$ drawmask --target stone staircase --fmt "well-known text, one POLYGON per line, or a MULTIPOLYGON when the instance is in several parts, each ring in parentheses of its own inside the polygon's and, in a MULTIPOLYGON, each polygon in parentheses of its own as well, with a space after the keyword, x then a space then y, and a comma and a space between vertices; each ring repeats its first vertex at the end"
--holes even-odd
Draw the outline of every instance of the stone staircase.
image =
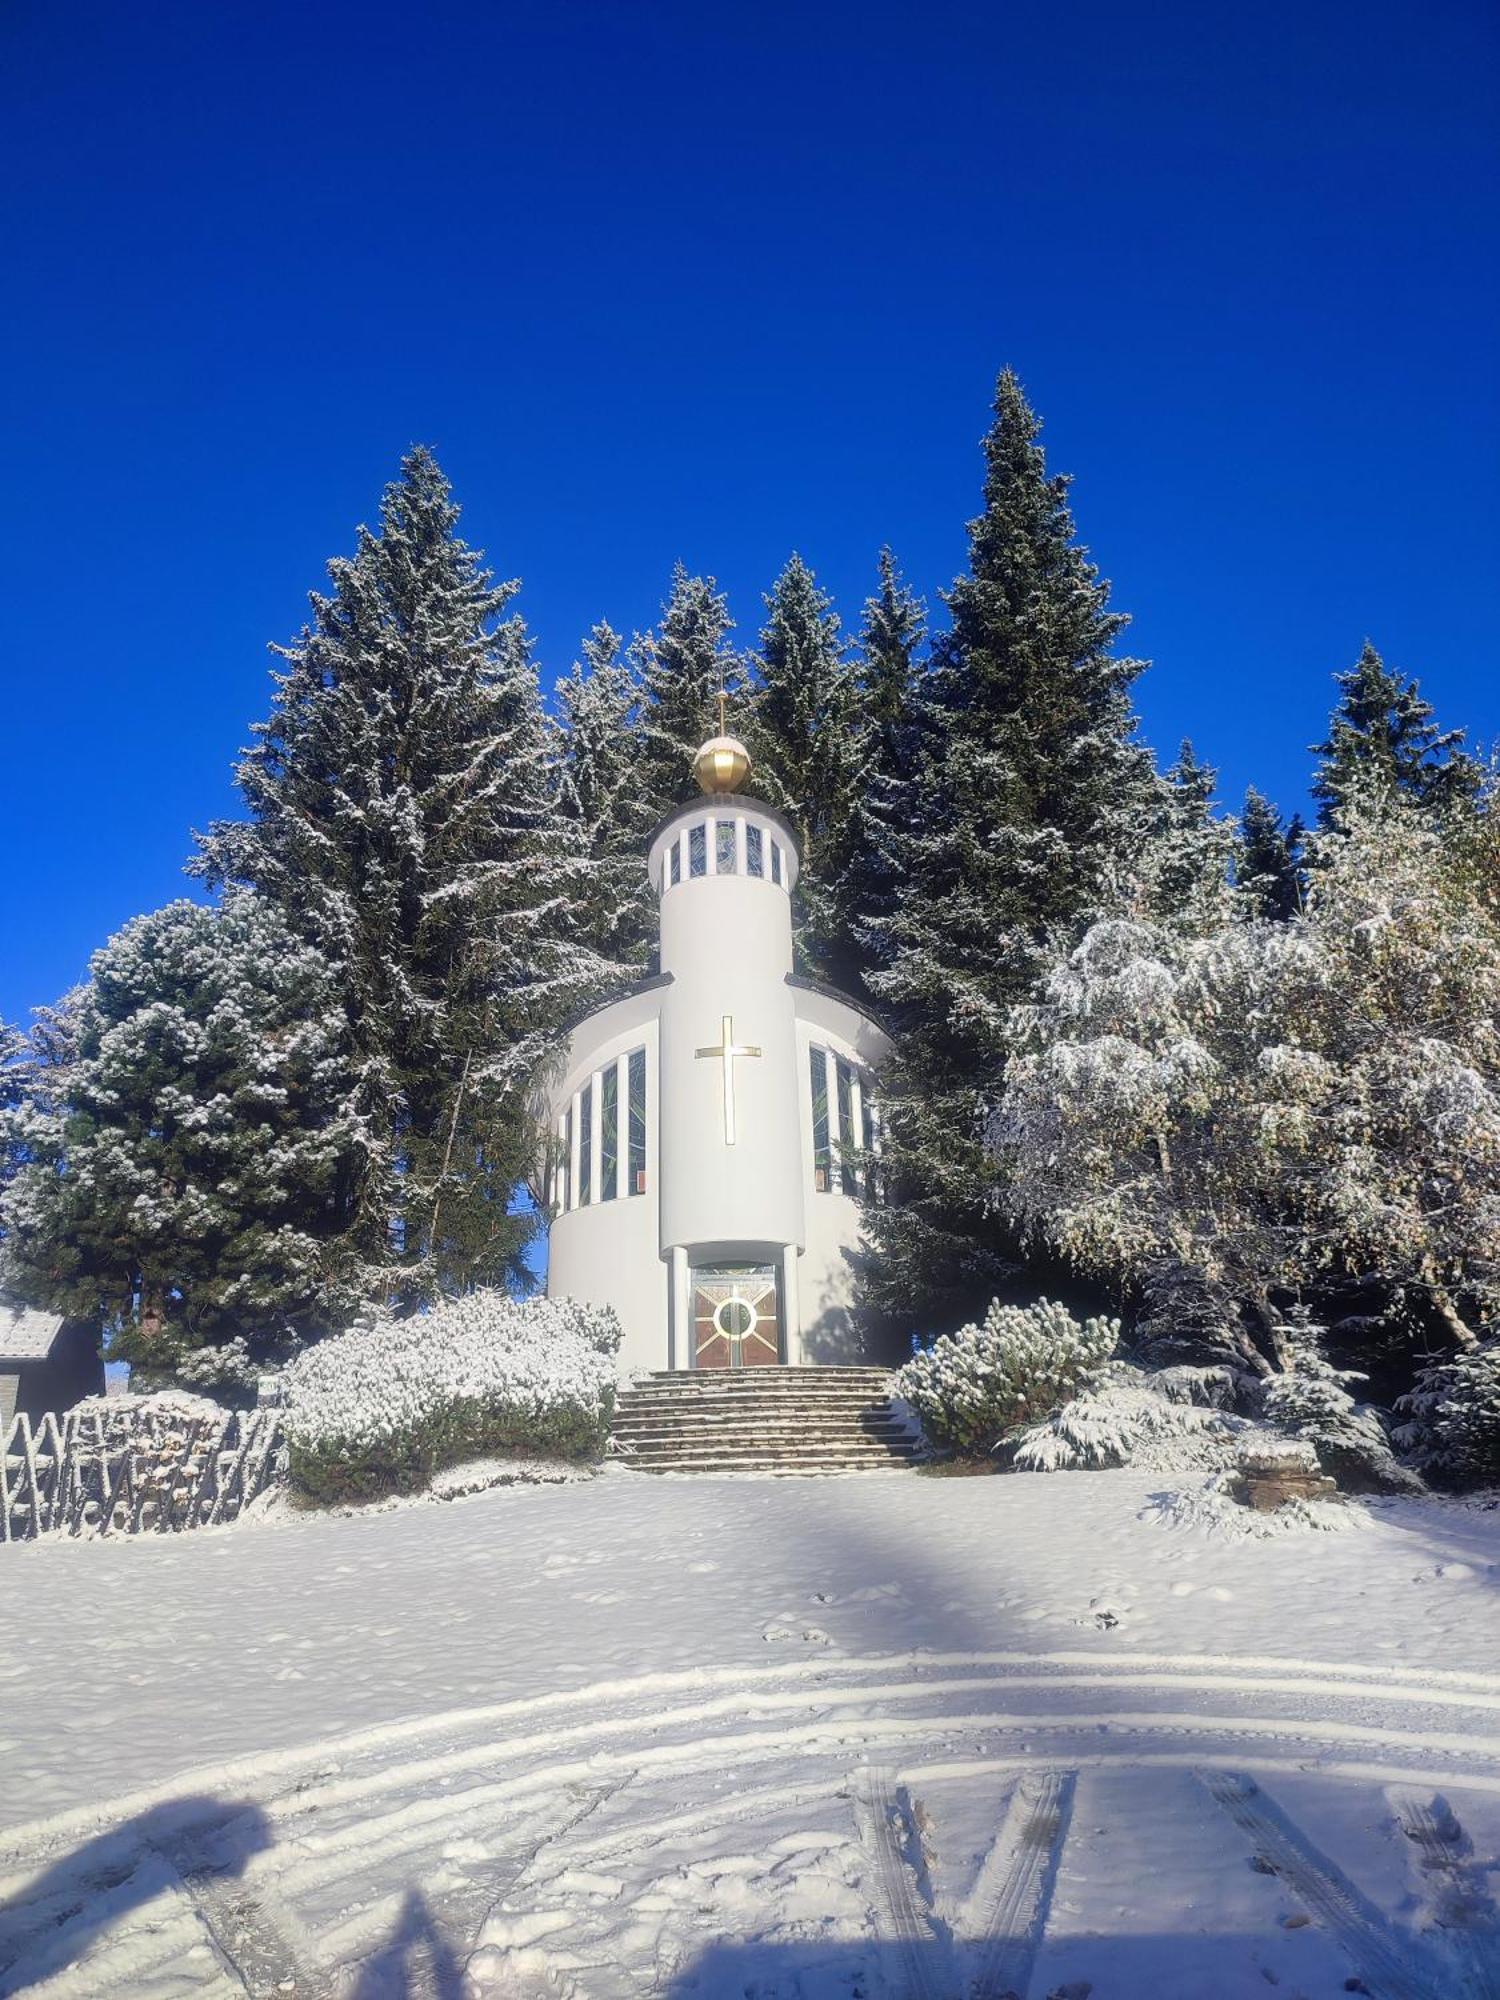
POLYGON ((889 1372, 877 1367, 758 1367, 742 1371, 665 1371, 642 1377, 618 1392, 610 1452, 615 1461, 645 1472, 767 1472, 788 1475, 902 1468, 920 1456, 919 1441, 898 1422, 889 1401, 889 1372))

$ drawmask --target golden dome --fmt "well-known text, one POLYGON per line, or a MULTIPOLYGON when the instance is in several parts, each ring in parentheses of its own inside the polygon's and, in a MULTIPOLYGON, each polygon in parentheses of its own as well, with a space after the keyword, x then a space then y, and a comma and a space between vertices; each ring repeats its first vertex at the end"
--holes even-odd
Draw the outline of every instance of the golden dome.
POLYGON ((720 734, 708 740, 698 751, 694 761, 694 772, 701 790, 708 794, 729 794, 741 789, 749 776, 751 765, 749 753, 741 740, 726 734, 720 734))

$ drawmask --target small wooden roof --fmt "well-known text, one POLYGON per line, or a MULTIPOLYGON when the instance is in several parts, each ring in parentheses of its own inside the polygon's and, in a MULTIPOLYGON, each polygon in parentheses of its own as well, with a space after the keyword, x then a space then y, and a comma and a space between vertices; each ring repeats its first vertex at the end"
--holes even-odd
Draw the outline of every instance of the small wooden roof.
POLYGON ((0 1364, 46 1361, 65 1323, 63 1316, 0 1301, 0 1364))

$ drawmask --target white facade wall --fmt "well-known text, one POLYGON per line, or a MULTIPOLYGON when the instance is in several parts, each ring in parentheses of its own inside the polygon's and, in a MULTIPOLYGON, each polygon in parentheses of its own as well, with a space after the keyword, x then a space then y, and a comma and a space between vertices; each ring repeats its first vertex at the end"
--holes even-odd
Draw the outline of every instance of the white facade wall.
MULTIPOLYGON (((592 1177, 590 1204, 555 1215, 549 1230, 547 1293, 614 1307, 625 1331, 619 1361, 624 1373, 664 1367, 663 1332, 667 1319, 668 1275, 659 1255, 659 1120, 655 1108, 659 1062, 658 989, 629 996, 589 1018, 573 1032, 565 1067, 552 1092, 551 1128, 555 1133, 560 1112, 575 1104, 585 1084, 595 1079, 594 1133, 596 1164, 602 1153, 597 1089, 604 1070, 639 1047, 646 1051, 646 1193, 603 1198, 598 1171, 592 1177)), ((576 1175, 578 1135, 576 1118, 573 1129, 573 1170, 576 1175)), ((628 1094, 622 1099, 628 1145, 628 1094)))

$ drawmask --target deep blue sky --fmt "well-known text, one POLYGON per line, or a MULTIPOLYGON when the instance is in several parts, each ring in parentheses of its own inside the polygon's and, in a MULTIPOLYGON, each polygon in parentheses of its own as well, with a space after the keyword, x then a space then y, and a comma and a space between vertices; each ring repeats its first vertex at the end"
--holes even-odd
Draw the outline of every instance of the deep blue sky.
POLYGON ((1368 634, 1457 722, 1500 733, 1495 674, 1497 18, 1488 4, 1030 5, 425 4, 108 4, 13 0, 0 11, 0 380, 7 468, 0 494, 0 1012, 15 1019, 83 974, 88 952, 128 916, 180 893, 190 827, 231 809, 230 759, 268 700, 266 642, 291 636, 328 555, 346 550, 410 441, 433 443, 496 570, 517 576, 549 678, 599 615, 628 631, 651 622, 674 558, 719 575, 747 636, 786 552, 801 549, 854 624, 884 540, 931 600, 961 565, 995 371, 1014 363, 1044 416, 1053 466, 1073 472, 1078 523, 1154 665, 1139 692, 1148 737, 1166 751, 1189 731, 1236 799, 1249 779, 1296 805, 1339 669, 1368 634))

